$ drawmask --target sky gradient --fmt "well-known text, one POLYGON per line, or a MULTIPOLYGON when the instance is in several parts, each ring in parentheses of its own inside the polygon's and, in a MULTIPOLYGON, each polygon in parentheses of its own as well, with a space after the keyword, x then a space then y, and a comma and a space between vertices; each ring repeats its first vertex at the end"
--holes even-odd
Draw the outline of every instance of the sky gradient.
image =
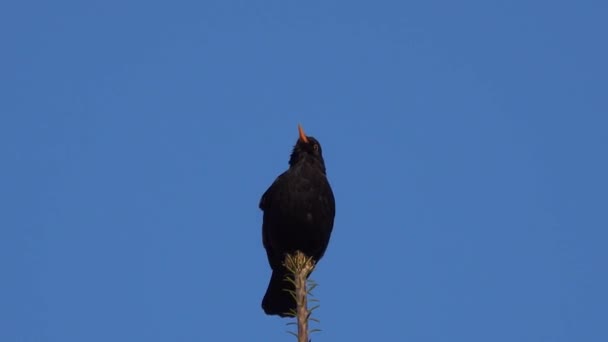
POLYGON ((0 170, 0 341, 106 342, 111 341, 291 341, 286 320, 264 315, 260 305, 270 274, 261 240, 260 195, 285 168, 300 124, 321 142, 337 206, 335 228, 328 251, 314 273, 321 332, 312 335, 313 341, 500 341, 607 342, 608 184, 608 86, 607 3, 598 1, 189 1, 63 1, 6 1, 0 7, 0 152, 3 158, 0 170))

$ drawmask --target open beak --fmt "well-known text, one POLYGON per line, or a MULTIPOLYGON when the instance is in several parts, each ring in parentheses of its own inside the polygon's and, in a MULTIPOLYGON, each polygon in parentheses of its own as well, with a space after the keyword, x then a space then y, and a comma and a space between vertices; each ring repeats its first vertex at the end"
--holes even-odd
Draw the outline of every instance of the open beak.
POLYGON ((298 124, 299 137, 303 142, 308 143, 308 139, 304 132, 304 131, 300 124, 298 124))

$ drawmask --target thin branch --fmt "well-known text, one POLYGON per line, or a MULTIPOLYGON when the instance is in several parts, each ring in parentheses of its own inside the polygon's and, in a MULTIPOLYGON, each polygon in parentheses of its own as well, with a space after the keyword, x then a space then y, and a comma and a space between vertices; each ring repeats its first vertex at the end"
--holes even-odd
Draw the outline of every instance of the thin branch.
POLYGON ((295 295, 297 306, 296 313, 298 333, 297 332, 298 342, 309 342, 308 336, 309 332, 308 327, 308 320, 312 311, 308 309, 307 301, 308 291, 308 277, 315 267, 314 262, 311 258, 307 257, 298 250, 294 255, 287 255, 285 259, 285 266, 294 275, 295 291, 295 295))

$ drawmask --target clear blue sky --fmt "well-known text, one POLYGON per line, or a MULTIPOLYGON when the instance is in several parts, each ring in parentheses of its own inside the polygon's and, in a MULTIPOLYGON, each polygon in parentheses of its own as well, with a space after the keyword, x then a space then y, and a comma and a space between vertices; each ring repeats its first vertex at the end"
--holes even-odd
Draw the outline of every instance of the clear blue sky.
POLYGON ((329 250, 315 272, 321 333, 313 335, 313 341, 545 341, 608 342, 608 247, 608 84, 607 3, 603 1, 223 1, 172 2, 144 1, 13 1, 0 4, 0 271, 0 340, 73 342, 142 341, 293 341, 283 319, 265 316, 260 305, 270 274, 261 240, 259 197, 284 168, 297 137, 297 122, 321 141, 337 202, 336 223, 329 250))

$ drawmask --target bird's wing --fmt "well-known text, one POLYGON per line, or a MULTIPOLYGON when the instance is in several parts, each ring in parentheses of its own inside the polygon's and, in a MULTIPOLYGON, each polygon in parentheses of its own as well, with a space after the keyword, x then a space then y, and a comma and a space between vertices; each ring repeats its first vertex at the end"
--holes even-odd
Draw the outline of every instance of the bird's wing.
MULTIPOLYGON (((278 267, 279 266, 274 264, 278 257, 274 253, 274 249, 271 243, 269 235, 269 225, 273 224, 268 221, 273 219, 265 212, 263 217, 262 228, 262 242, 267 254, 268 260, 272 268, 278 267)), ((267 211, 272 204, 272 200, 275 195, 276 187, 277 183, 280 182, 284 174, 282 174, 275 179, 275 180, 268 188, 260 198, 259 207, 262 211, 267 211)))
POLYGON ((336 212, 335 201, 335 199, 332 187, 329 184, 329 180, 328 183, 328 191, 329 199, 327 205, 329 205, 331 211, 331 215, 334 216, 335 216, 336 212))
POLYGON ((268 202, 268 198, 272 195, 273 187, 276 182, 276 179, 270 187, 268 187, 268 188, 260 198, 259 207, 263 211, 267 209, 269 203, 268 202))
POLYGON ((259 207, 262 210, 266 210, 268 207, 270 198, 272 198, 275 187, 275 185, 283 179, 286 172, 284 172, 275 179, 274 181, 268 188, 260 198, 259 207))

